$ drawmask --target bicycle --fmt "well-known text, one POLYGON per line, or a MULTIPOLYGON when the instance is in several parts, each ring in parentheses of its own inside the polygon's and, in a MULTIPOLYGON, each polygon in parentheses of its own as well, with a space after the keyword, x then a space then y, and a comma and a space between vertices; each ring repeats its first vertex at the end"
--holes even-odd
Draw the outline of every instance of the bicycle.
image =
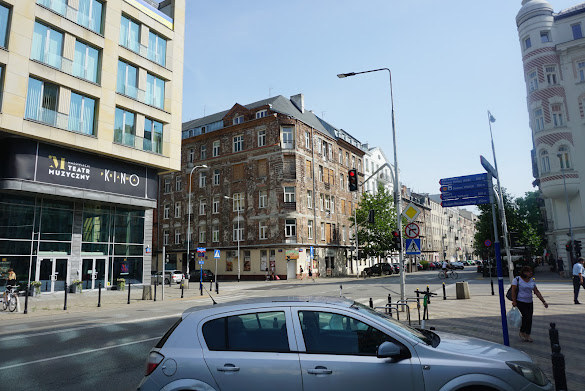
POLYGON ((7 286, 2 298, 3 310, 9 309, 8 310, 13 313, 16 309, 18 304, 18 286, 7 286))
POLYGON ((452 270, 448 271, 445 271, 441 270, 438 275, 440 279, 448 278, 457 279, 458 277, 458 273, 452 270))

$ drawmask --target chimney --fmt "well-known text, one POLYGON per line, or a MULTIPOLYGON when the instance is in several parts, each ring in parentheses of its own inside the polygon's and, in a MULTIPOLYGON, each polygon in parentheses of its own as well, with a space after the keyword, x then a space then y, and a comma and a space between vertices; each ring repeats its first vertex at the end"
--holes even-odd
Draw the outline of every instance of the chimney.
POLYGON ((304 113, 304 95, 301 93, 290 97, 291 102, 298 108, 301 113, 304 113))

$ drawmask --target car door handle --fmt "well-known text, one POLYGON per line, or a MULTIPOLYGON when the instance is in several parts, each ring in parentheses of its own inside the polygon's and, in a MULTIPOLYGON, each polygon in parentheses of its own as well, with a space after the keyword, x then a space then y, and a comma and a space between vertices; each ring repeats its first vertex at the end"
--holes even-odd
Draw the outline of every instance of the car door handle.
POLYGON ((218 366, 217 371, 224 372, 236 372, 240 370, 240 368, 235 366, 232 364, 225 364, 224 367, 219 367, 218 366))
POLYGON ((321 366, 318 366, 314 368, 316 369, 309 369, 308 372, 310 374, 320 375, 321 374, 332 374, 332 370, 330 370, 325 367, 321 366))

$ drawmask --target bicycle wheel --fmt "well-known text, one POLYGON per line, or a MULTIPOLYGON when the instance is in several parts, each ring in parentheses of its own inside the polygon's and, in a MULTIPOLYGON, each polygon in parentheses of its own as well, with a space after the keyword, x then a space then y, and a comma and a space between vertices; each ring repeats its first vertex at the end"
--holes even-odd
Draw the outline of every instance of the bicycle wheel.
POLYGON ((8 302, 6 297, 2 297, 2 309, 5 310, 6 310, 8 306, 8 302))
POLYGON ((17 300, 18 300, 16 296, 14 295, 13 294, 10 298, 8 305, 9 306, 9 310, 10 312, 14 312, 16 310, 17 306, 17 300))
POLYGON ((441 272, 439 272, 438 276, 440 277, 438 278, 444 279, 446 276, 444 272, 442 270, 441 272))
POLYGON ((453 270, 450 274, 450 277, 454 279, 457 279, 458 277, 458 273, 454 271, 453 270))

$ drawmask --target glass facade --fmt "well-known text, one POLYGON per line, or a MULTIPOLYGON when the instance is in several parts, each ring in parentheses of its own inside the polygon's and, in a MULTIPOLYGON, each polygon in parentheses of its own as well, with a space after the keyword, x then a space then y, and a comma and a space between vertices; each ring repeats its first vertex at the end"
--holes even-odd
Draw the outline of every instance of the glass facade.
POLYGON ((140 25, 122 14, 120 28, 120 45, 125 47, 137 53, 139 53, 140 46, 139 42, 140 32, 140 25))
POLYGON ((131 112, 124 110, 120 108, 116 108, 115 120, 114 135, 114 142, 126 145, 133 147, 135 146, 135 114, 131 112))
POLYGON ((7 42, 9 15, 9 9, 5 6, 1 4, 0 5, 0 47, 6 48, 7 42))
POLYGON ((57 119, 57 114, 59 87, 54 84, 44 82, 33 78, 29 78, 29 82, 25 115, 25 118, 41 122, 55 127, 57 119))
POLYGON ((94 99, 72 92, 71 95, 68 129, 77 132, 89 135, 95 135, 95 113, 96 103, 94 99))
POLYGON ((149 44, 147 54, 147 58, 154 62, 158 63, 162 66, 166 66, 166 47, 167 43, 165 39, 151 31, 149 31, 149 44))
POLYGON ((42 24, 36 22, 34 27, 33 38, 31 53, 31 58, 51 66, 61 70, 63 43, 63 35, 62 33, 42 24))
POLYGON ((75 52, 73 64, 73 75, 96 83, 98 82, 99 51, 96 49, 79 41, 75 41, 75 52))

